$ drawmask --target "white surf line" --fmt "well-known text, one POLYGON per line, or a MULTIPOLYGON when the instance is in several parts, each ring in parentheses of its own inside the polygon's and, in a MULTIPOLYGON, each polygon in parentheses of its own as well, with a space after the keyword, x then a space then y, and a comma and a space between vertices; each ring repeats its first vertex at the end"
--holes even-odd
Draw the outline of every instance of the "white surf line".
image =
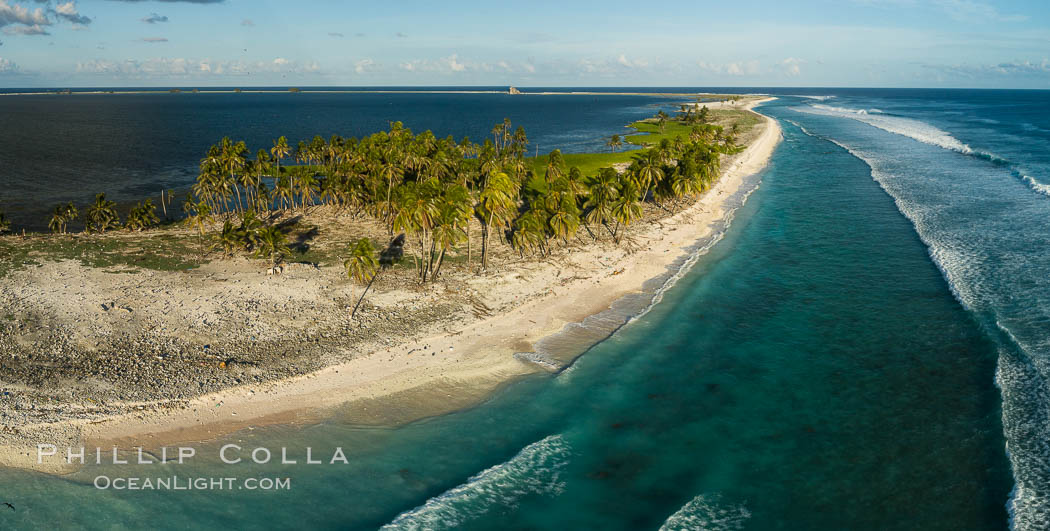
POLYGON ((743 529, 747 521, 751 518, 751 514, 744 504, 733 505, 725 503, 720 495, 709 495, 701 494, 694 498, 673 514, 664 522, 658 531, 691 531, 695 530, 714 531, 726 531, 743 529))
POLYGON ((423 505, 399 515, 387 525, 383 526, 381 530, 420 530, 453 529, 482 516, 497 507, 512 508, 517 506, 519 499, 527 495, 537 494, 552 497, 562 494, 565 484, 561 477, 562 469, 570 462, 571 448, 562 435, 552 435, 525 447, 510 460, 482 471, 464 483, 438 496, 428 499, 423 505))

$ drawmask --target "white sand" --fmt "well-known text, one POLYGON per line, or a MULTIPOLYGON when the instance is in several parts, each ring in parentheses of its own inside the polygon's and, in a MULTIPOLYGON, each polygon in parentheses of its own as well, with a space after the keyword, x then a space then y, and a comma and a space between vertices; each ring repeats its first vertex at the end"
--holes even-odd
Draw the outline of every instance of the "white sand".
MULTIPOLYGON (((193 399, 186 408, 117 416, 101 421, 68 423, 82 431, 81 441, 88 446, 154 447, 210 439, 251 426, 280 423, 310 422, 331 414, 334 407, 343 405, 346 419, 364 423, 396 423, 458 409, 481 400, 497 386, 516 377, 539 370, 537 366, 514 359, 514 352, 530 351, 536 341, 560 330, 566 325, 607 309, 619 297, 639 290, 646 281, 660 275, 693 244, 711 233, 728 213, 724 203, 744 183, 744 178, 762 169, 782 136, 776 121, 765 116, 765 126, 757 140, 725 166, 720 181, 690 208, 635 233, 633 238, 643 246, 637 252, 610 257, 608 252, 587 250, 575 252, 559 264, 550 263, 497 280, 485 279, 486 297, 500 307, 517 300, 527 300, 512 309, 472 323, 460 329, 378 351, 307 375, 267 384, 237 387, 193 399), (547 293, 535 294, 536 284, 527 277, 548 279, 542 284, 547 293), (555 283, 567 269, 574 273, 555 283)), ((31 448, 0 448, 0 465, 19 466, 58 472, 60 467, 37 466, 31 448)), ((56 426, 25 426, 20 429, 46 434, 64 432, 56 426)), ((733 108, 748 108, 764 100, 757 100, 733 108)))

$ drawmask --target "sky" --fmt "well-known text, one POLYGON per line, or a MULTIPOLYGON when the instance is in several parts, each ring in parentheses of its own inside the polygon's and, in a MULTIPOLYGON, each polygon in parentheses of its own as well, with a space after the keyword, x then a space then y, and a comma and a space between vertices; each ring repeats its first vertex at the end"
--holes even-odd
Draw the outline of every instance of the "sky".
POLYGON ((796 86, 1033 88, 1050 89, 1050 0, 772 0, 627 2, 623 1, 461 1, 369 0, 0 0, 0 87, 419 86, 580 86, 781 87, 796 86))

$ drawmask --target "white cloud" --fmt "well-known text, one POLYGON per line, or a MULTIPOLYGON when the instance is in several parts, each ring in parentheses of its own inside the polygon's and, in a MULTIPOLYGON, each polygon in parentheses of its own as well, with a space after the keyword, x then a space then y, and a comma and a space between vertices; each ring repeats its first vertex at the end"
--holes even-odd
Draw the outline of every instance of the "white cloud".
POLYGON ((90 18, 82 15, 77 10, 75 1, 72 0, 65 3, 57 4, 54 9, 55 14, 60 18, 68 21, 76 25, 83 26, 91 23, 93 21, 90 18))
POLYGON ((1050 78, 1050 59, 1045 58, 1040 61, 1015 61, 992 64, 957 64, 953 65, 941 64, 921 64, 922 68, 954 77, 978 80, 986 79, 990 77, 1023 77, 1050 78))
POLYGON ((379 64, 371 59, 363 59, 354 63, 354 71, 358 74, 363 74, 367 72, 371 72, 375 71, 379 69, 379 64))
POLYGON ((0 27, 11 24, 32 25, 51 25, 52 23, 47 17, 43 9, 39 8, 31 11, 24 6, 17 4, 11 4, 6 0, 0 0, 0 27))
MULTIPOLYGON (((12 35, 49 35, 47 27, 52 26, 58 21, 67 21, 73 24, 74 29, 83 29, 93 21, 89 18, 78 13, 75 0, 55 4, 54 7, 30 9, 18 3, 13 3, 8 0, 0 0, 0 26, 4 33, 12 35)), ((33 0, 39 4, 49 4, 48 0, 33 0)))
POLYGON ((461 61, 457 53, 452 55, 435 60, 421 59, 406 61, 399 64, 399 68, 406 71, 415 72, 458 73, 469 71, 484 70, 491 70, 491 65, 483 63, 477 63, 469 61, 461 61))
POLYGON ((695 64, 702 70, 713 73, 734 76, 756 75, 762 72, 759 61, 755 60, 749 60, 747 61, 739 61, 722 64, 718 63, 711 63, 704 61, 699 61, 695 64))
POLYGON ((19 72, 19 69, 17 65, 11 61, 4 58, 0 57, 0 75, 5 74, 11 74, 19 72))
POLYGON ((452 54, 452 55, 442 60, 447 62, 448 66, 452 71, 457 72, 461 72, 466 70, 466 65, 459 62, 457 54, 452 54))
POLYGON ((616 62, 622 66, 629 68, 643 68, 648 66, 648 61, 643 59, 639 59, 631 60, 627 58, 625 54, 620 54, 616 60, 616 62))
POLYGON ((800 65, 805 62, 804 60, 792 57, 788 57, 779 63, 787 75, 793 77, 801 75, 800 65))
POLYGON ((41 24, 33 24, 35 25, 23 26, 9 26, 3 28, 3 32, 10 35, 51 35, 41 24))
POLYGON ((1030 18, 1026 15, 1019 15, 1015 14, 1007 15, 1001 13, 992 5, 972 0, 935 0, 935 4, 942 8, 945 12, 955 20, 964 21, 984 22, 988 21, 1007 22, 1015 22, 1024 21, 1030 18))
POLYGON ((315 62, 301 62, 280 58, 270 61, 249 62, 236 60, 232 61, 205 59, 169 58, 155 58, 142 61, 134 60, 119 61, 95 60, 77 63, 76 73, 125 78, 200 78, 219 75, 244 76, 255 73, 286 74, 313 74, 320 73, 320 66, 315 62))

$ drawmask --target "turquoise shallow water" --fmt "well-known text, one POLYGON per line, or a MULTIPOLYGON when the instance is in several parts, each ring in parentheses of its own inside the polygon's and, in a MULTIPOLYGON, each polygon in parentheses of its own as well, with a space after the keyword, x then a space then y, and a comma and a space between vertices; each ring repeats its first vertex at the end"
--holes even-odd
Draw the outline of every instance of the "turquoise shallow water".
MULTIPOLYGON (((844 148, 782 120, 785 136, 757 190, 737 213, 728 234, 648 313, 592 349, 562 375, 530 377, 507 387, 479 407, 395 429, 357 428, 334 420, 308 429, 273 428, 241 433, 228 440, 246 447, 313 447, 316 456, 344 447, 349 465, 220 465, 207 456, 187 464, 146 467, 90 467, 69 478, 57 479, 19 472, 0 472, 5 497, 17 500, 21 510, 2 517, 17 529, 58 523, 93 528, 199 528, 450 529, 994 529, 1008 526, 1007 504, 1013 483, 1005 449, 999 393, 994 380, 1001 345, 988 336, 980 319, 960 304, 911 222, 872 176, 871 168, 844 148), (285 492, 208 491, 156 492, 99 491, 89 484, 97 475, 174 475, 288 476, 293 488, 285 492)), ((775 117, 806 121, 784 101, 766 109, 775 117)), ((198 453, 213 456, 216 446, 205 446, 198 453)))

